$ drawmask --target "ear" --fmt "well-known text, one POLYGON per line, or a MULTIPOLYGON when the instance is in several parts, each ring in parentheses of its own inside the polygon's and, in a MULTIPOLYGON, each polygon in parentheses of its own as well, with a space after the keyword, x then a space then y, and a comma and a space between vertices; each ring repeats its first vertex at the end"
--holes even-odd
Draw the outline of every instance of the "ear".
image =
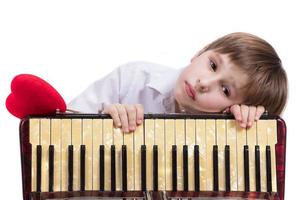
POLYGON ((208 46, 207 44, 205 47, 198 52, 191 58, 191 62, 195 61, 193 60, 195 59, 199 56, 204 52, 205 52, 208 46))

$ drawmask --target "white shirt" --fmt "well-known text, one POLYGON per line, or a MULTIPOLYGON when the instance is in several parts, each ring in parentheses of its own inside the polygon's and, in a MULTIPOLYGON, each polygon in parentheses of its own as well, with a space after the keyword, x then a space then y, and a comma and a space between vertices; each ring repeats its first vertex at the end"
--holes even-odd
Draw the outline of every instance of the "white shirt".
POLYGON ((165 66, 147 62, 131 62, 119 67, 103 78, 95 82, 68 104, 68 108, 74 110, 86 113, 97 113, 103 109, 105 105, 118 103, 123 104, 142 104, 144 107, 144 113, 175 113, 175 103, 173 95, 173 89, 181 70, 167 67, 165 66))

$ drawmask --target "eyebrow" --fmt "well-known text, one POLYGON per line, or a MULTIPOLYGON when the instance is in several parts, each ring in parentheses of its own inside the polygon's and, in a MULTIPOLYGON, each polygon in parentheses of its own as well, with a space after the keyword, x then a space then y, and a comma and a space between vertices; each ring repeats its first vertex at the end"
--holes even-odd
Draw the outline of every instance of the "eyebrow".
POLYGON ((223 64, 223 60, 218 53, 214 52, 213 55, 216 59, 218 63, 219 64, 223 64))

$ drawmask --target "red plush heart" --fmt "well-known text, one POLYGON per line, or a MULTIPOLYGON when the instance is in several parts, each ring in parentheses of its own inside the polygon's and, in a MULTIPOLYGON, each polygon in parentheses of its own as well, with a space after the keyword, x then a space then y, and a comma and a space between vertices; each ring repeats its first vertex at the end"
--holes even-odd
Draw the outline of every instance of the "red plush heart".
POLYGON ((66 104, 64 100, 58 92, 48 83, 42 79, 36 76, 29 74, 22 74, 15 76, 11 83, 11 91, 12 91, 9 95, 6 100, 6 106, 9 112, 16 117, 21 118, 31 115, 49 114, 54 113, 58 108, 62 112, 66 112, 66 104))

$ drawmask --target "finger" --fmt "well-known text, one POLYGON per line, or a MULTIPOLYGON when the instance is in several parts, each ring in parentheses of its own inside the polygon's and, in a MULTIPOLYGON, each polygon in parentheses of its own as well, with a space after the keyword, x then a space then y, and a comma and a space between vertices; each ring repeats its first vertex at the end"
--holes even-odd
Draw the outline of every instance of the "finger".
POLYGON ((256 106, 250 106, 249 109, 248 119, 247 126, 248 127, 250 128, 253 124, 255 119, 256 114, 256 110, 257 110, 256 106))
POLYGON ((255 120, 259 120, 259 119, 264 112, 265 110, 266 109, 262 106, 257 106, 255 118, 255 120))
POLYGON ((122 129, 125 132, 129 132, 128 125, 128 119, 127 112, 124 105, 118 104, 117 103, 118 114, 120 118, 122 129))
POLYGON ((242 120, 240 124, 241 127, 246 128, 248 119, 249 111, 249 106, 245 105, 241 105, 241 110, 242 120))
POLYGON ((126 105, 125 107, 127 114, 128 117, 129 131, 134 131, 136 127, 136 109, 134 105, 126 105))
POLYGON ((142 124, 144 117, 144 109, 142 105, 141 104, 137 104, 135 105, 136 109, 136 117, 137 123, 138 125, 142 124))
POLYGON ((119 127, 120 129, 121 125, 121 121, 119 117, 118 110, 116 106, 117 105, 110 105, 106 107, 105 107, 102 113, 104 114, 108 114, 112 117, 115 127, 119 127))
POLYGON ((241 110, 239 105, 236 104, 230 107, 230 111, 234 116, 236 120, 241 121, 242 119, 241 114, 241 110))

